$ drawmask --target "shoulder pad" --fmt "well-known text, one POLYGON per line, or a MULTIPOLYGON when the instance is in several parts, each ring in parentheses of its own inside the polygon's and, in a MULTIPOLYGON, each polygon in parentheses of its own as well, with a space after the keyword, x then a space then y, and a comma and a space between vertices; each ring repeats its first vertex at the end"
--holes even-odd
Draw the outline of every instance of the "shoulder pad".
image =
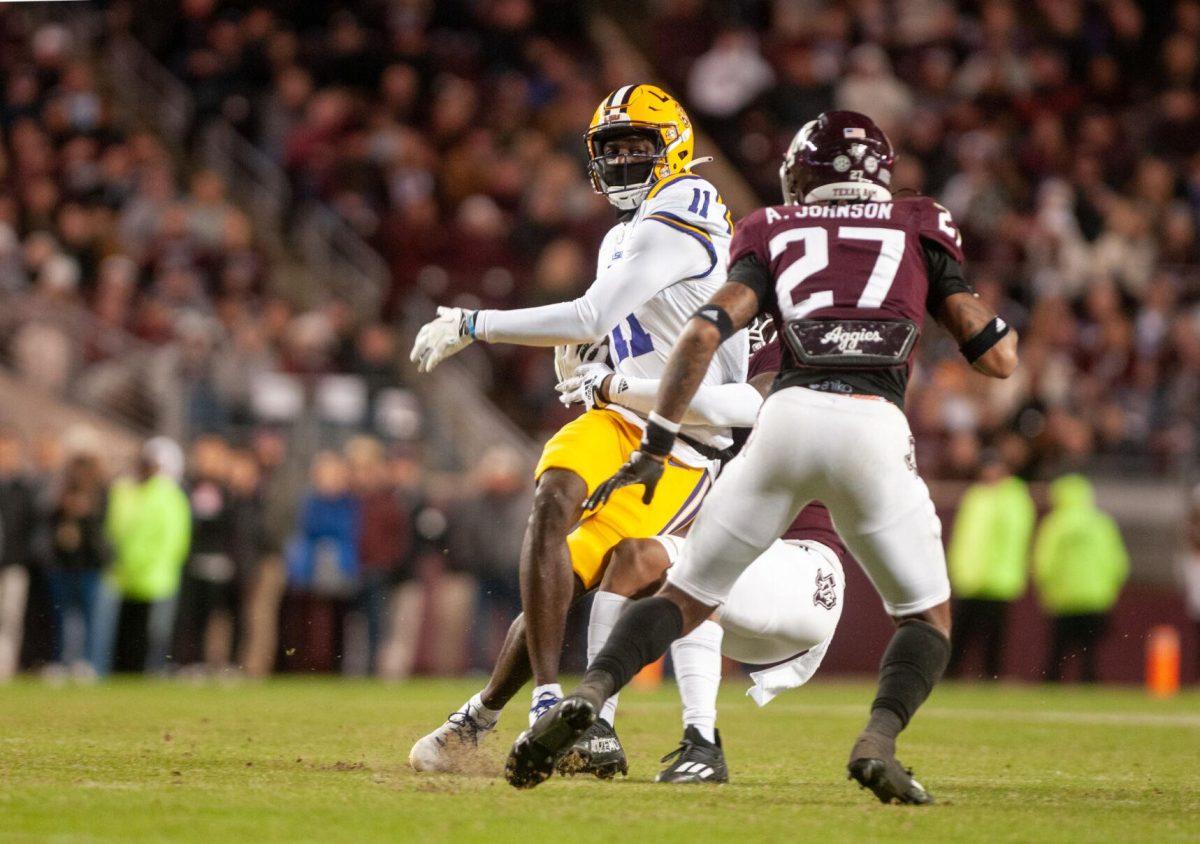
POLYGON ((766 251, 766 243, 765 236, 767 224, 767 209, 759 208, 739 220, 730 245, 729 263, 730 267, 738 260, 749 254, 754 254, 766 266, 769 262, 769 257, 766 251))
POLYGON ((708 190, 715 194, 716 190, 714 186, 700 175, 689 172, 685 172, 672 175, 656 183, 648 193, 644 204, 655 205, 666 203, 676 204, 686 200, 685 204, 690 204, 693 197, 693 190, 708 190))
POLYGON ((642 219, 657 214, 666 214, 698 227, 715 236, 730 236, 732 232, 732 222, 716 188, 703 177, 690 173, 680 173, 660 181, 651 190, 643 202, 639 213, 642 219))

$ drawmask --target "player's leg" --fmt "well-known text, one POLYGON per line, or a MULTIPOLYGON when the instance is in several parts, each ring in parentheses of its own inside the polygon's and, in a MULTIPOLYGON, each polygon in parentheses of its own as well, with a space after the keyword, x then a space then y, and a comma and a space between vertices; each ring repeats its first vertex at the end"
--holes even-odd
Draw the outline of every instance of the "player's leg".
MULTIPOLYGON (((594 594, 587 634, 587 651, 589 664, 602 648, 625 607, 631 599, 651 594, 661 585, 665 572, 671 561, 665 544, 677 541, 673 536, 636 539, 623 539, 610 551, 599 586, 594 594)), ((619 695, 612 695, 603 705, 596 721, 558 762, 555 769, 561 774, 591 774, 602 779, 610 779, 618 773, 627 774, 628 762, 614 725, 619 695)))
POLYGON ((843 399, 827 413, 826 444, 827 463, 826 488, 821 495, 841 535, 873 583, 897 626, 880 665, 878 688, 868 724, 850 752, 849 773, 884 802, 931 803, 928 793, 895 759, 895 741, 944 673, 950 656, 950 590, 939 523, 926 486, 917 474, 908 424, 900 410, 889 404, 843 399))
MULTIPOLYGON (((600 585, 594 596, 588 630, 587 651, 589 665, 594 660, 607 641, 621 614, 630 601, 652 595, 662 585, 667 570, 673 562, 684 540, 677 537, 667 536, 623 540, 613 548, 600 585)), ((601 710, 600 718, 614 725, 618 698, 615 694, 607 700, 601 710)))
POLYGON ((656 782, 674 784, 728 782, 729 776, 719 731, 716 727, 717 701, 721 678, 723 628, 715 621, 711 619, 702 622, 693 630, 671 644, 670 651, 682 707, 683 733, 679 746, 660 760, 667 765, 655 778, 656 782))
POLYGON ((548 442, 536 471, 538 488, 521 558, 521 596, 526 617, 527 637, 535 685, 535 698, 552 704, 561 693, 557 678, 573 573, 589 589, 598 585, 611 549, 624 538, 651 536, 673 530, 690 520, 711 483, 707 472, 670 461, 661 479, 655 500, 647 508, 635 490, 618 491, 604 508, 581 519, 580 506, 588 492, 616 471, 638 445, 641 431, 611 411, 592 411, 572 421, 548 442))
MULTIPOLYGON (((679 746, 661 760, 670 763, 655 779, 659 782, 727 782, 727 770, 715 728, 717 696, 721 671, 721 628, 714 623, 706 622, 671 645, 672 658, 683 711, 684 734, 679 746)), ((599 653, 629 600, 650 596, 662 585, 666 571, 678 558, 685 540, 678 536, 659 536, 651 539, 625 539, 615 547, 594 601, 588 642, 589 664, 599 653)), ((618 694, 604 702, 598 721, 563 759, 570 759, 597 726, 614 723, 618 694)))
MULTIPOLYGON (((706 473, 671 464, 660 483, 661 497, 651 508, 633 506, 634 494, 615 496, 608 508, 579 522, 579 506, 588 490, 617 469, 636 446, 639 432, 614 413, 590 412, 570 422, 547 443, 535 473, 538 485, 521 555, 522 620, 513 624, 488 686, 452 714, 443 725, 417 743, 428 751, 410 756, 410 761, 425 756, 444 761, 444 747, 477 747, 479 736, 494 726, 500 709, 532 675, 536 682, 530 714, 531 721, 561 698, 557 674, 567 613, 572 602, 599 582, 610 550, 624 537, 654 535, 677 518, 688 519, 690 499, 698 503, 707 487, 706 473), (464 742, 446 741, 446 733, 463 734, 464 742), (546 649, 553 647, 552 660, 546 649)), ((457 758, 445 764, 458 765, 457 758)))
POLYGON ((571 557, 567 542, 568 535, 579 518, 582 503, 588 492, 587 482, 577 474, 566 469, 550 468, 540 475, 520 557, 520 589, 525 618, 527 649, 535 684, 534 699, 556 700, 562 696, 557 680, 565 627, 574 587, 571 557))
MULTIPOLYGON (((525 610, 511 625, 486 687, 452 712, 440 726, 417 741, 409 753, 409 764, 418 771, 457 771, 469 766, 482 738, 496 727, 502 707, 535 675, 531 654, 539 654, 543 672, 549 671, 544 648, 557 647, 552 668, 555 678, 568 610, 585 588, 574 575, 566 538, 578 518, 581 503, 587 492, 587 484, 578 474, 564 468, 549 468, 539 472, 529 524, 524 539, 520 562, 522 601, 525 610), (542 638, 536 640, 535 625, 542 638)), ((555 683, 534 686, 532 714, 540 704, 547 709, 561 698, 561 688, 555 683)), ((552 439, 546 448, 549 453, 557 440, 552 439)))
POLYGON ((799 497, 797 479, 803 481, 796 456, 809 450, 796 448, 795 425, 784 413, 771 412, 779 394, 769 399, 760 416, 756 434, 742 454, 729 465, 705 501, 678 565, 668 571, 668 581, 655 596, 632 603, 621 617, 607 643, 574 693, 515 742, 506 767, 507 780, 516 787, 534 787, 550 775, 554 761, 595 721, 603 701, 624 686, 638 670, 661 656, 674 640, 698 627, 725 598, 739 575, 784 530, 807 500, 799 497))
MULTIPOLYGON (((409 763, 415 770, 425 772, 452 772, 471 767, 473 754, 482 739, 496 728, 502 710, 532 677, 525 632, 525 618, 523 612, 515 618, 509 628, 486 686, 466 701, 437 728, 417 741, 410 751, 409 763)), ((577 602, 586 592, 577 578, 573 602, 577 602)))

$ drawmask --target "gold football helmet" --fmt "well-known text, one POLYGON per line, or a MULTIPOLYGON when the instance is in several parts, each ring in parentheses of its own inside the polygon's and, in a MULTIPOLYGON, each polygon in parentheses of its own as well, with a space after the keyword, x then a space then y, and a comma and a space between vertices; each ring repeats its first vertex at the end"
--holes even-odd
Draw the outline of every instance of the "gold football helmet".
POLYGON ((641 84, 624 86, 610 93, 596 110, 585 136, 589 157, 588 170, 594 189, 621 211, 636 209, 656 182, 671 175, 685 171, 693 160, 694 138, 690 120, 679 102, 656 85, 641 84), (606 156, 603 151, 605 140, 628 134, 643 135, 654 143, 655 152, 651 154, 634 153, 617 156, 606 156))

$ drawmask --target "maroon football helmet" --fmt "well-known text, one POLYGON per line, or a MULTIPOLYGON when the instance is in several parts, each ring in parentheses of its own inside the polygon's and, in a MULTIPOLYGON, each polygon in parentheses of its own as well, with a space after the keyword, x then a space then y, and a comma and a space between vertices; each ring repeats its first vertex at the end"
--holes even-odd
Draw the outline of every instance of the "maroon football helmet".
POLYGON ((784 200, 789 204, 823 201, 839 201, 888 200, 895 156, 891 142, 870 117, 852 111, 836 110, 823 113, 803 126, 795 136, 779 169, 784 200))

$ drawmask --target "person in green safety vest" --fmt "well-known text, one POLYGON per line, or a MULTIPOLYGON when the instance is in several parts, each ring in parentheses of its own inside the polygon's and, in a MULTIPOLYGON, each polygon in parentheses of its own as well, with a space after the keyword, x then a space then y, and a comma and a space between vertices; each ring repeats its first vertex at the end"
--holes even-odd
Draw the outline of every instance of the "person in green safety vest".
POLYGON ((1033 550, 1034 578, 1041 604, 1052 620, 1052 645, 1045 678, 1052 681, 1061 681, 1065 662, 1079 657, 1081 678, 1087 683, 1097 680, 1096 649, 1107 625, 1107 618, 1127 578, 1129 569, 1127 550, 1116 523, 1095 505, 1092 485, 1083 475, 1071 474, 1056 479, 1050 486, 1051 509, 1038 527, 1033 550))
POLYGON ((1012 474, 1007 463, 998 452, 989 451, 984 453, 978 481, 965 491, 954 521, 947 556, 948 567, 955 600, 951 658, 947 671, 949 677, 961 676, 964 655, 977 641, 983 652, 983 678, 997 679, 1002 670, 1009 605, 1023 595, 1027 587, 1029 547, 1036 519, 1035 505, 1025 482, 1012 474))
MULTIPOLYGON (((144 444, 138 459, 137 476, 116 480, 109 492, 105 530, 114 558, 97 600, 95 647, 92 662, 101 678, 111 670, 119 627, 144 631, 129 641, 144 642, 144 668, 149 673, 162 673, 166 669, 182 569, 190 547, 192 520, 189 502, 179 483, 185 464, 180 446, 165 437, 154 437, 144 444), (126 612, 134 623, 120 621, 126 612)), ((130 647, 121 653, 140 650, 130 647)))

